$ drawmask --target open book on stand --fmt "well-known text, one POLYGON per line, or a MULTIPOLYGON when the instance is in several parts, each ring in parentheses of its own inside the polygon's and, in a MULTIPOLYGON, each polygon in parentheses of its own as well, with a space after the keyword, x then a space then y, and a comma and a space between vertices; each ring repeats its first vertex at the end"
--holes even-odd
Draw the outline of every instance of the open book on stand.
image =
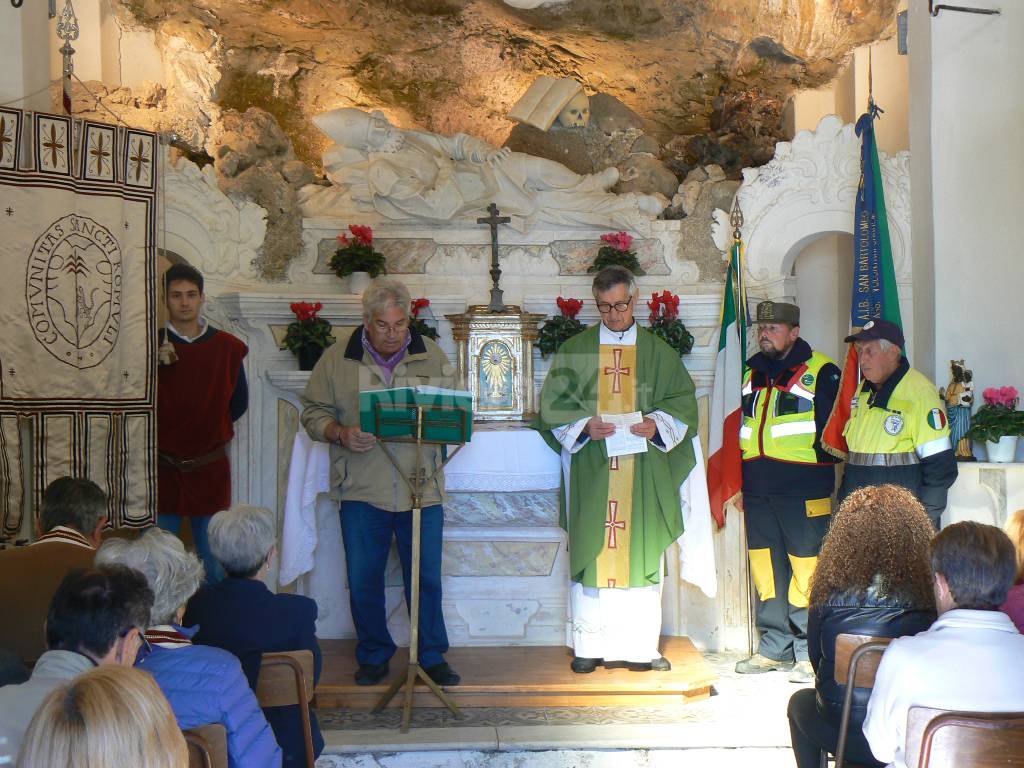
POLYGON ((469 441, 472 433, 472 394, 468 391, 422 385, 415 387, 406 387, 360 392, 360 429, 375 434, 381 438, 416 438, 417 406, 426 406, 423 413, 423 439, 428 442, 456 444, 469 441))

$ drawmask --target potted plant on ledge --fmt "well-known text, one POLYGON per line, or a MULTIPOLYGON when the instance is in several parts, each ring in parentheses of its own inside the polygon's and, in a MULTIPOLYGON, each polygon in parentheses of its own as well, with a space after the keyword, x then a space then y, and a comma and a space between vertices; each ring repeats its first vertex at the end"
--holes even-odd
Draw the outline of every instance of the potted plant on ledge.
POLYGON ((588 269, 588 273, 595 273, 606 267, 616 265, 626 268, 635 276, 642 276, 646 274, 640 265, 637 255, 632 249, 633 238, 623 230, 619 232, 604 234, 600 238, 605 244, 600 247, 592 266, 588 269))
POLYGON ((649 318, 650 330, 676 350, 680 357, 691 352, 694 342, 693 336, 678 317, 680 298, 666 289, 660 294, 652 293, 652 299, 646 303, 651 311, 649 318))
POLYGON ((439 337, 438 330, 427 324, 424 318, 419 317, 420 311, 429 307, 430 303, 429 299, 425 298, 412 299, 410 314, 411 326, 415 328, 421 335, 436 341, 439 337))
POLYGON ((349 289, 352 294, 362 295, 371 279, 387 272, 385 256, 373 249, 373 235, 371 226, 350 225, 349 230, 353 237, 351 239, 343 233, 338 236, 339 247, 328 264, 338 277, 349 278, 349 289))
POLYGON ((1019 397, 1018 390, 1011 386, 986 388, 983 392, 984 403, 971 419, 972 425, 968 435, 971 439, 985 442, 989 462, 1014 462, 1019 435, 1024 434, 1024 412, 1016 410, 1019 397))
POLYGON ((287 327, 284 344, 298 359, 299 369, 303 371, 311 371, 326 348, 334 343, 331 325, 326 319, 318 317, 318 312, 323 308, 321 303, 296 302, 291 304, 290 308, 297 318, 287 327))
POLYGON ((576 317, 582 308, 584 301, 573 298, 564 298, 559 296, 556 301, 561 314, 547 319, 539 330, 538 341, 538 347, 543 358, 547 358, 557 350, 565 341, 586 329, 586 325, 582 324, 576 317))

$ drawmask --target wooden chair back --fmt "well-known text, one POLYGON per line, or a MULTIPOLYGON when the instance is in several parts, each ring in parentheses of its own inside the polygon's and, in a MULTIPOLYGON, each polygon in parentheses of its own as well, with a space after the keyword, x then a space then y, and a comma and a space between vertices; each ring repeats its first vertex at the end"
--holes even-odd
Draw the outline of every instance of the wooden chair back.
MULTIPOLYGON (((879 643, 886 645, 891 642, 891 638, 885 638, 844 633, 837 636, 835 650, 835 681, 842 685, 847 685, 849 675, 852 656, 859 647, 868 643, 879 643)), ((882 656, 881 652, 868 652, 860 657, 856 672, 856 679, 853 687, 866 688, 872 688, 882 656)))
POLYGON ((891 642, 891 638, 886 638, 844 633, 836 637, 835 652, 834 677, 837 683, 845 686, 844 698, 836 750, 835 768, 843 768, 845 761, 845 750, 848 736, 849 724, 855 688, 872 688, 880 661, 886 647, 891 642))
POLYGON ((308 650, 291 651, 263 654, 256 691, 256 697, 261 707, 298 706, 302 724, 307 756, 307 768, 314 768, 315 761, 312 737, 310 714, 310 704, 315 693, 313 653, 308 650))
POLYGON ((223 725, 216 723, 197 727, 183 731, 188 750, 189 760, 189 768, 228 768, 228 760, 226 730, 223 725))
POLYGON ((996 713, 961 712, 914 706, 909 709, 906 734, 905 761, 908 768, 1021 768, 1024 764, 1024 712, 996 713))

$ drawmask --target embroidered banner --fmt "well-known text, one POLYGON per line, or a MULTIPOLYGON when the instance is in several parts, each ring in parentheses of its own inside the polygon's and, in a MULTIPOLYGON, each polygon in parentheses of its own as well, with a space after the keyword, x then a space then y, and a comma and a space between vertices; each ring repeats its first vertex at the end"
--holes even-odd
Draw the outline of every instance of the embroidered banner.
POLYGON ((4 270, 0 284, 0 537, 9 537, 21 530, 26 495, 36 509, 43 489, 52 479, 67 474, 90 477, 110 495, 110 519, 115 526, 140 527, 154 521, 156 492, 155 418, 156 174, 157 135, 144 131, 38 113, 32 115, 5 108, 0 113, 0 214, 4 270), (19 157, 19 136, 28 128, 32 157, 19 157))

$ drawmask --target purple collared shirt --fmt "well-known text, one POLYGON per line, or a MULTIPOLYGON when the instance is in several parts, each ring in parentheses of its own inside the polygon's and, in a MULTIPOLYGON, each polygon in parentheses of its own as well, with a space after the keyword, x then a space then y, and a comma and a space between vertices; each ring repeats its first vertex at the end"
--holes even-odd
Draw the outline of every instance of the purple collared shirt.
POLYGON ((385 359, 372 345, 369 341, 365 328, 362 333, 362 341, 364 348, 385 373, 386 380, 385 381, 386 385, 390 387, 392 382, 394 369, 404 356, 411 341, 411 334, 407 333, 406 338, 401 348, 395 354, 385 359))

